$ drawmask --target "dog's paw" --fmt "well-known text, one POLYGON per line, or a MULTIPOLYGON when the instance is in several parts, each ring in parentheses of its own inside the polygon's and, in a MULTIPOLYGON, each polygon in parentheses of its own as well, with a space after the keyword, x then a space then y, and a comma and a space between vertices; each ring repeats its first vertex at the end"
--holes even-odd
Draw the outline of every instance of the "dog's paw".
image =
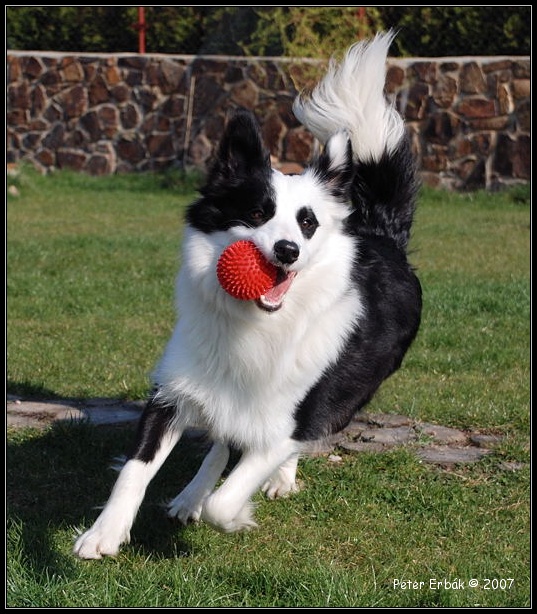
POLYGON ((168 517, 178 519, 181 523, 185 525, 190 521, 197 522, 200 520, 202 509, 202 501, 189 497, 187 493, 184 491, 166 505, 167 513, 168 517))
POLYGON ((119 551, 121 544, 130 542, 130 535, 129 531, 123 532, 119 532, 116 530, 110 530, 96 523, 93 527, 78 537, 75 543, 73 551, 75 555, 82 559, 100 559, 104 556, 115 556, 119 551))
POLYGON ((282 472, 278 471, 265 482, 261 489, 269 499, 272 499, 286 497, 293 493, 297 492, 301 489, 295 479, 290 479, 282 472))
POLYGON ((209 524, 214 528, 222 532, 228 533, 242 531, 247 531, 255 528, 258 526, 253 517, 254 506, 250 501, 236 514, 232 516, 228 513, 225 513, 217 504, 216 506, 210 496, 205 502, 202 510, 201 519, 209 524))

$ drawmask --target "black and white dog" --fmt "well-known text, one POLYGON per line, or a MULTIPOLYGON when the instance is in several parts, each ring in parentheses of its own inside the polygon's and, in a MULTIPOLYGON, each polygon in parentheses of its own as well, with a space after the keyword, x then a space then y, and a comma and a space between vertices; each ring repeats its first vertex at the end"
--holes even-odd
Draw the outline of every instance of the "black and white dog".
POLYGON ((188 426, 206 427, 213 444, 194 479, 169 504, 167 513, 183 522, 202 520, 227 533, 255 527, 251 497, 261 488, 270 499, 297 490, 295 478, 298 459, 304 444, 341 430, 371 398, 385 378, 398 369, 419 328, 422 291, 406 255, 417 191, 415 168, 403 120, 384 95, 387 53, 393 37, 389 32, 351 46, 340 65, 332 61, 324 78, 309 95, 296 98, 294 114, 324 145, 323 152, 299 175, 284 175, 272 168, 253 114, 241 110, 229 121, 201 197, 188 208, 181 269, 177 282, 178 323, 154 374, 155 391, 142 415, 134 451, 121 470, 110 497, 92 528, 78 537, 74 550, 79 557, 90 559, 117 553, 121 544, 129 541, 130 531, 148 484, 188 426), (216 264, 225 247, 241 239, 252 241, 279 270, 276 285, 257 300, 238 300, 227 294, 217 281, 216 264), (230 445, 243 453, 223 484, 216 486, 228 462, 230 445))

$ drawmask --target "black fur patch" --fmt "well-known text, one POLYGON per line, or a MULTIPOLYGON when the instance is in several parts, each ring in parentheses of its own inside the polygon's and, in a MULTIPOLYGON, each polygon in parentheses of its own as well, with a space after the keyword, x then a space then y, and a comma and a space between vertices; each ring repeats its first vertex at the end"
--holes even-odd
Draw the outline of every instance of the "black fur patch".
POLYGON ((206 183, 201 190, 201 197, 190 206, 187 212, 187 223, 203 232, 208 233, 218 230, 226 230, 233 226, 242 225, 249 227, 256 227, 268 221, 275 213, 274 195, 271 180, 272 172, 269 154, 262 142, 258 124, 251 112, 239 111, 228 124, 206 183))
POLYGON ((128 458, 138 460, 147 463, 152 461, 159 448, 161 440, 170 427, 175 415, 175 408, 173 405, 165 404, 157 400, 158 398, 153 394, 148 401, 139 422, 134 446, 128 458))

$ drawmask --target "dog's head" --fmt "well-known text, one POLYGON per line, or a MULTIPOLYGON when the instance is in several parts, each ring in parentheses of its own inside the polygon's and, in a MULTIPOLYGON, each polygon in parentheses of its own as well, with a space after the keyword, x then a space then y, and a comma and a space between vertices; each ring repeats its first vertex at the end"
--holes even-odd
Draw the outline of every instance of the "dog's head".
POLYGON ((257 301, 258 306, 268 311, 279 309, 296 276, 323 260, 323 251, 338 249, 332 242, 342 227, 343 220, 349 215, 349 194, 353 171, 351 144, 345 132, 336 133, 327 143, 322 154, 299 175, 285 175, 271 168, 269 152, 264 148, 257 120, 249 111, 240 111, 229 121, 200 198, 188 209, 187 222, 194 229, 212 237, 213 243, 221 249, 240 239, 252 240, 268 260, 278 267, 280 274, 276 288, 257 301))

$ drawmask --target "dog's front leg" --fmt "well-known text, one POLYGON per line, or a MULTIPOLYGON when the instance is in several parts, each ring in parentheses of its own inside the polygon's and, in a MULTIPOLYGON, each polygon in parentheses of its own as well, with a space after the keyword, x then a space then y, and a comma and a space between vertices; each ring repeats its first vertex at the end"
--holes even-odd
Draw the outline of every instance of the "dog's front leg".
POLYGON ((270 500, 279 497, 286 497, 290 494, 298 491, 299 489, 296 479, 296 474, 299 457, 298 453, 288 458, 270 477, 264 484, 262 490, 270 500))
POLYGON ((233 470, 221 486, 204 501, 201 518, 205 521, 221 531, 230 532, 250 529, 257 526, 253 517, 253 507, 250 498, 280 466, 292 456, 297 454, 299 450, 299 445, 297 441, 288 438, 269 449, 261 451, 257 450, 246 450, 233 470))
POLYGON ((74 553, 84 559, 100 559, 104 555, 115 555, 119 550, 120 545, 129 541, 131 528, 148 485, 178 441, 182 433, 182 428, 172 420, 174 413, 170 406, 162 405, 152 399, 148 404, 141 418, 134 452, 121 470, 110 497, 103 510, 91 528, 77 539, 74 548, 74 553))
POLYGON ((168 504, 168 516, 177 518, 185 525, 189 520, 198 521, 200 518, 203 502, 208 495, 214 490, 216 484, 227 464, 229 457, 229 448, 224 444, 219 442, 215 442, 203 462, 197 473, 190 483, 168 504))

